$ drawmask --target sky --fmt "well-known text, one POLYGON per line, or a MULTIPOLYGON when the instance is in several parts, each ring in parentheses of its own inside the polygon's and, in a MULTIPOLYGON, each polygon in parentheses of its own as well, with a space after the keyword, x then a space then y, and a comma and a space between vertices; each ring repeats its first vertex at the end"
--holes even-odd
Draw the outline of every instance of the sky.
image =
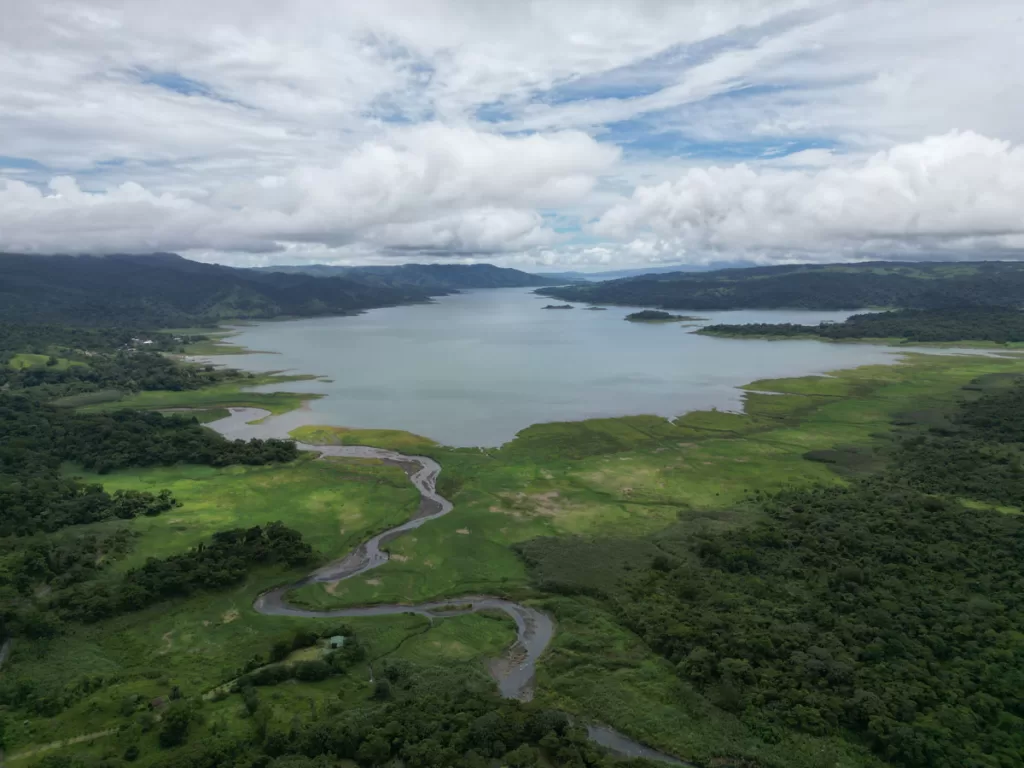
POLYGON ((80 0, 3 0, 0 30, 0 251, 43 254, 177 251, 188 258, 240 266, 315 263, 487 262, 536 271, 592 271, 676 264, 824 262, 878 259, 1019 259, 1024 253, 1024 9, 1019 0, 813 0, 542 0, 290 0, 80 0))

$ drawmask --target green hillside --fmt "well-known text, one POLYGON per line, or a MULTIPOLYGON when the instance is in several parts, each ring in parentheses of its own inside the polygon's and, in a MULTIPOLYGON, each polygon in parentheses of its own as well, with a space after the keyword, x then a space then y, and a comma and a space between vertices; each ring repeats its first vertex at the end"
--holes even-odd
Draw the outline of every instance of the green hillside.
POLYGON ((352 267, 311 264, 313 265, 261 267, 256 270, 262 272, 311 275, 321 277, 343 277, 371 284, 387 286, 414 286, 432 291, 449 291, 462 289, 545 286, 558 285, 570 282, 565 279, 532 274, 514 269, 497 267, 489 264, 464 265, 460 264, 405 264, 393 266, 360 266, 352 267))
POLYGON ((1018 306, 1024 293, 1024 264, 1013 262, 923 263, 871 262, 862 264, 794 265, 722 270, 698 274, 678 272, 575 285, 539 289, 538 293, 564 300, 658 307, 664 309, 710 310, 792 308, 827 310, 855 309, 868 307, 939 308, 954 306, 1018 306))
POLYGON ((174 254, 120 255, 103 257, 0 254, 0 321, 27 323, 56 323, 81 326, 132 326, 137 328, 182 327, 207 324, 223 318, 261 318, 328 315, 425 300, 431 293, 413 286, 375 285, 340 277, 320 279, 305 275, 269 274, 190 261, 174 254))

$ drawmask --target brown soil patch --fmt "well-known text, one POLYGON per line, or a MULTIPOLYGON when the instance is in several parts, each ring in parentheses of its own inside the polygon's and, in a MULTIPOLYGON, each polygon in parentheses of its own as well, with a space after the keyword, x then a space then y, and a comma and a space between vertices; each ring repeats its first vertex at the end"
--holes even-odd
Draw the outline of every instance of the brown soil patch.
POLYGON ((409 557, 401 554, 389 553, 389 558, 398 562, 407 562, 409 559, 409 557))
POLYGON ((236 609, 231 609, 222 614, 222 623, 227 624, 232 622, 236 620, 240 617, 240 612, 236 609))
POLYGON ((456 530, 456 534, 469 535, 470 533, 470 529, 468 528, 461 528, 456 530))
POLYGON ((561 498, 559 491, 553 490, 542 493, 530 494, 519 492, 514 494, 508 493, 499 494, 502 498, 512 501, 511 506, 506 508, 493 508, 491 509, 518 518, 526 514, 544 515, 553 516, 563 511, 564 507, 560 502, 561 498))
POLYGON ((365 579, 365 584, 371 586, 380 586, 382 581, 378 578, 365 579))

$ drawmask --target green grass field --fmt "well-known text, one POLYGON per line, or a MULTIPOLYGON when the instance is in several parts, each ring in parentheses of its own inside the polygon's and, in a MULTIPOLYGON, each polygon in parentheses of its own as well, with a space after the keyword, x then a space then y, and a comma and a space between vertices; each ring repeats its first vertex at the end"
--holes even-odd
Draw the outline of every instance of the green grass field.
POLYGON ((319 377, 308 375, 285 375, 270 373, 241 377, 201 389, 177 391, 145 391, 127 395, 116 391, 111 391, 64 398, 55 402, 56 406, 81 407, 87 410, 107 410, 123 408, 154 410, 181 408, 191 408, 202 409, 232 407, 248 407, 261 408, 276 414, 284 413, 301 407, 304 402, 322 397, 316 394, 280 392, 262 393, 248 391, 254 387, 268 385, 281 385, 289 382, 314 380, 319 377))
POLYGON ((206 466, 187 465, 143 470, 127 470, 97 476, 69 467, 67 471, 88 481, 102 483, 107 490, 132 489, 156 492, 168 487, 183 506, 158 517, 140 517, 127 523, 112 521, 74 528, 76 533, 127 525, 141 535, 131 555, 117 565, 125 569, 142 563, 148 557, 163 557, 189 548, 221 529, 259 525, 278 519, 302 533, 326 558, 337 558, 372 533, 407 520, 418 507, 419 497, 401 470, 372 460, 314 460, 306 454, 299 461, 283 466, 230 467, 219 469, 206 466))
MULTIPOLYGON (((13 356, 8 362, 8 367, 13 369, 20 370, 38 367, 47 367, 50 356, 42 354, 26 353, 20 353, 13 356)), ((65 370, 72 366, 85 366, 85 363, 61 357, 56 357, 56 363, 53 367, 57 370, 65 370)))
POLYGON ((430 439, 406 431, 383 429, 352 429, 343 427, 323 426, 304 426, 291 431, 290 435, 298 441, 316 445, 367 445, 389 449, 409 454, 413 454, 436 447, 437 443, 430 439))

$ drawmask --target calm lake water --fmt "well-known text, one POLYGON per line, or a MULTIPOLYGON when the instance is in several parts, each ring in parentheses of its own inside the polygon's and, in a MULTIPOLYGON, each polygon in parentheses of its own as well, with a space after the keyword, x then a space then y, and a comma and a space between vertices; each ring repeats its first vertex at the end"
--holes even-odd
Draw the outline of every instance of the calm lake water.
MULTIPOLYGON (((741 393, 737 387, 757 379, 804 375, 874 363, 894 362, 897 352, 879 346, 830 344, 813 341, 767 341, 702 337, 679 325, 630 323, 622 318, 635 309, 613 306, 603 311, 541 309, 552 300, 533 295, 528 288, 468 292, 438 299, 436 303, 373 310, 359 316, 261 323, 243 328, 232 341, 271 353, 213 358, 217 363, 253 371, 287 370, 319 374, 329 379, 262 388, 327 394, 301 411, 273 420, 269 426, 279 435, 300 424, 328 424, 353 427, 405 429, 454 446, 495 446, 507 441, 533 423, 638 414, 672 417, 697 408, 741 409, 741 393)), ((844 319, 850 312, 776 311, 699 312, 710 322, 816 322, 844 319)))

